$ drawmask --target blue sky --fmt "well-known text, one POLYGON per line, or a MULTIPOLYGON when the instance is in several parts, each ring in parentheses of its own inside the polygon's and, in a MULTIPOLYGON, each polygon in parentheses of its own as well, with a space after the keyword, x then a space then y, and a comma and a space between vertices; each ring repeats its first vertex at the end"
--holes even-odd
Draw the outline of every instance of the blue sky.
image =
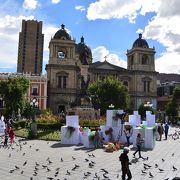
POLYGON ((45 73, 44 67, 48 62, 48 54, 49 56, 48 46, 50 39, 60 27, 61 24, 63 23, 72 37, 75 38, 78 44, 82 35, 84 36, 85 42, 91 49, 93 53, 93 61, 104 61, 104 57, 107 56, 107 61, 113 64, 127 68, 126 55, 126 51, 131 48, 134 41, 138 38, 138 34, 142 32, 144 40, 146 39, 150 47, 155 47, 156 53, 156 59, 155 63, 156 67, 156 71, 163 73, 180 73, 180 26, 178 22, 180 22, 180 13, 179 9, 180 5, 180 0, 149 0, 147 1, 141 0, 62 0, 0 0, 0 46, 0 72, 16 72, 17 60, 17 54, 19 33, 21 30, 21 25, 22 19, 34 19, 38 21, 43 21, 43 31, 45 38, 44 44, 43 71, 45 73))

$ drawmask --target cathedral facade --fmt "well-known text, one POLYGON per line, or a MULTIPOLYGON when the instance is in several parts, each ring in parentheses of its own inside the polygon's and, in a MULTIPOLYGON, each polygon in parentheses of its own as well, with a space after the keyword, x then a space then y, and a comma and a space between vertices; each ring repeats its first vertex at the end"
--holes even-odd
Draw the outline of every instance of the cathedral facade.
POLYGON ((83 36, 78 44, 76 43, 67 32, 64 25, 61 25, 61 29, 56 32, 54 36, 50 41, 49 46, 49 61, 46 67, 48 82, 47 93, 48 97, 48 101, 47 106, 56 114, 66 110, 72 106, 80 106, 80 96, 84 93, 83 90, 84 86, 88 86, 89 84, 98 80, 101 80, 108 76, 111 76, 115 79, 122 82, 127 88, 130 96, 130 109, 137 110, 140 104, 150 102, 155 109, 157 105, 157 76, 158 72, 155 71, 155 48, 150 48, 146 40, 143 39, 141 33, 139 36, 134 42, 131 49, 127 50, 127 69, 111 64, 105 60, 104 62, 92 62, 92 54, 91 49, 85 44, 83 36))

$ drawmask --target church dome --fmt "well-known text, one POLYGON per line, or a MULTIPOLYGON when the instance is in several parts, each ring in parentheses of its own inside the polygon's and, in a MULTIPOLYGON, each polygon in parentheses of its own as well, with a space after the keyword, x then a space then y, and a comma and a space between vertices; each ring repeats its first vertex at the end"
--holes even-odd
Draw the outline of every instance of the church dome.
POLYGON ((132 48, 140 47, 141 48, 149 48, 147 41, 144 39, 142 39, 142 34, 139 34, 139 38, 135 40, 135 42, 133 44, 132 48))
POLYGON ((65 39, 70 40, 71 40, 71 36, 69 35, 65 29, 65 25, 63 23, 61 26, 61 29, 56 32, 54 36, 54 39, 60 39, 67 40, 65 39))
POLYGON ((84 42, 84 38, 83 35, 81 38, 81 42, 76 45, 76 53, 77 53, 79 54, 79 58, 81 62, 83 65, 87 65, 91 63, 92 63, 92 54, 91 50, 84 42))

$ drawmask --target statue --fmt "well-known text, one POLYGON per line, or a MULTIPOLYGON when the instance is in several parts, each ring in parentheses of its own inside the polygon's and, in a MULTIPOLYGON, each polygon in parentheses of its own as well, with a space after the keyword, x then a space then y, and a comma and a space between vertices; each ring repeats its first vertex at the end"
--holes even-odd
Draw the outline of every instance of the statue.
POLYGON ((85 106, 91 105, 91 98, 88 93, 88 86, 90 81, 90 77, 88 74, 87 80, 85 83, 84 76, 81 76, 81 91, 80 95, 81 99, 81 105, 87 105, 85 106))

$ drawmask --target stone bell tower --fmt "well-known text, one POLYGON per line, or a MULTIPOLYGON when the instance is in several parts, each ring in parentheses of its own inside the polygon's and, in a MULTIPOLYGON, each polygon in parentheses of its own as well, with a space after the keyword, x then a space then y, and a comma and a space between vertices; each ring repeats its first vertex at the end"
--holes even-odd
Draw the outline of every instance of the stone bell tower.
POLYGON ((139 38, 135 40, 131 49, 127 51, 127 68, 130 72, 131 70, 132 78, 132 83, 130 92, 132 97, 132 102, 134 106, 138 109, 139 105, 143 103, 150 102, 153 104, 154 108, 156 108, 157 102, 156 98, 157 96, 157 87, 156 83, 157 79, 157 73, 155 70, 155 48, 150 48, 146 40, 142 38, 142 34, 139 34, 139 38))

